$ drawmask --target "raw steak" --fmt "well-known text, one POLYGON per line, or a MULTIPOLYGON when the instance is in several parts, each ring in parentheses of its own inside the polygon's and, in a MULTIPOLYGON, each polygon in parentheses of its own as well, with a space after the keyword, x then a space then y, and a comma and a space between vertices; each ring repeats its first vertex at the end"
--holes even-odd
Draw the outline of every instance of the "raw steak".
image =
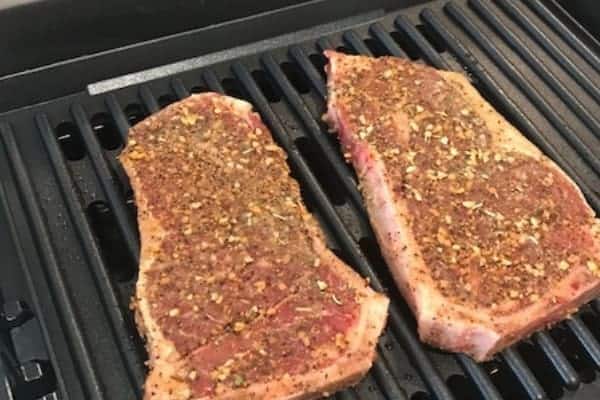
POLYGON ((150 372, 145 387, 145 400, 214 399, 312 399, 357 382, 372 365, 376 342, 386 320, 388 299, 368 288, 366 282, 325 248, 318 226, 304 208, 297 183, 290 177, 284 154, 248 103, 218 94, 208 93, 194 96, 170 106, 133 127, 129 134, 129 143, 120 158, 126 169, 135 193, 142 247, 139 277, 134 302, 138 327, 147 340, 150 372))
POLYGON ((582 305, 600 294, 598 221, 579 190, 571 180, 483 99, 463 75, 436 69, 392 57, 373 58, 347 55, 328 51, 328 122, 338 134, 345 154, 357 172, 370 218, 384 256, 399 288, 414 312, 422 340, 446 350, 466 353, 478 360, 489 359, 493 354, 539 329, 567 317, 582 305))

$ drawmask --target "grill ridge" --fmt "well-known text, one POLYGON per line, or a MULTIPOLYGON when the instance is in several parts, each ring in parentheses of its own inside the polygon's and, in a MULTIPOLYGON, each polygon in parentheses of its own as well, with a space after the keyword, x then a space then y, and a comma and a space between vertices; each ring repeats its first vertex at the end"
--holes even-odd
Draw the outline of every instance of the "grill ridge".
MULTIPOLYGON (((591 50, 578 36, 573 34, 562 21, 539 0, 524 0, 524 2, 542 18, 553 29, 571 46, 591 65, 600 73, 600 57, 591 50)), ((549 3, 552 4, 554 8, 562 11, 562 15, 569 16, 555 0, 550 0, 549 3)), ((583 31, 582 33, 592 40, 592 38, 583 31)))
POLYGON ((139 263, 139 239, 136 233, 135 227, 130 215, 125 208, 125 200, 122 194, 117 191, 117 187, 112 171, 117 170, 116 160, 112 159, 109 166, 95 134, 91 128, 86 113, 81 105, 76 104, 72 107, 71 112, 77 124, 96 174, 99 178, 102 188, 106 195, 110 207, 117 217, 117 223, 127 247, 131 257, 135 260, 136 264, 139 263))
POLYGON ((577 82, 581 86, 598 102, 600 102, 600 88, 557 46, 551 40, 544 32, 537 27, 529 17, 518 8, 514 1, 510 0, 496 0, 496 4, 501 8, 515 21, 534 38, 536 42, 546 50, 553 58, 556 62, 561 64, 577 82))
MULTIPOLYGON (((14 217, 8 212, 6 214, 8 224, 5 228, 9 230, 14 242, 18 242, 15 248, 19 265, 23 268, 28 287, 33 288, 32 266, 26 259, 22 244, 19 240, 14 217)), ((40 343, 46 348, 48 355, 48 361, 55 365, 54 370, 56 378, 56 387, 60 390, 65 391, 65 382, 61 373, 62 367, 57 361, 58 360, 55 349, 51 346, 46 346, 50 341, 48 324, 44 321, 39 321, 40 330, 43 337, 43 343, 40 343)), ((0 184, 0 200, 2 209, 7 212, 10 207, 7 198, 7 193, 3 184, 0 184)), ((42 309, 41 303, 42 301, 41 296, 34 294, 32 297, 33 310, 38 311, 42 309)), ((2 385, 10 384, 7 376, 2 379, 2 385)), ((3 347, 8 347, 8 343, 3 343, 3 347)), ((2 372, 8 375, 8 371, 2 372)), ((2 318, 7 318, 4 314, 2 318)), ((52 386, 50 390, 55 389, 52 386)), ((67 395, 64 399, 68 399, 67 395)))
POLYGON ((71 345, 73 355, 78 365, 78 370, 88 396, 93 399, 101 399, 104 392, 100 382, 92 359, 90 347, 79 326, 79 315, 75 301, 66 286, 66 281, 57 262, 55 251, 50 240, 50 235, 44 223, 40 208, 26 167, 16 143, 12 128, 6 124, 1 124, 0 131, 5 153, 10 159, 19 187, 21 198, 25 204, 30 221, 34 231, 42 261, 47 269, 45 272, 51 285, 54 299, 58 304, 61 311, 61 318, 71 345))
MULTIPOLYGON (((340 151, 335 149, 327 137, 323 135, 322 130, 302 101, 299 95, 281 69, 279 65, 270 54, 265 54, 261 59, 266 71, 271 75, 283 93, 288 102, 302 121, 305 127, 309 132, 311 137, 319 146, 324 154, 331 155, 340 151)), ((362 204, 362 200, 357 189, 357 183, 352 174, 347 164, 342 161, 339 157, 334 157, 328 156, 327 159, 340 180, 351 197, 354 204, 361 212, 366 213, 362 204)))
POLYGON ((433 66, 440 69, 449 69, 449 65, 435 50, 427 41, 423 36, 412 24, 406 16, 400 15, 395 20, 395 25, 398 29, 409 37, 420 50, 423 54, 426 60, 433 66))
POLYGON ((549 104, 536 89, 496 46, 486 34, 482 32, 466 14, 462 8, 453 2, 449 2, 444 9, 452 17, 470 34, 477 43, 483 47, 490 57, 494 59, 507 75, 512 78, 516 85, 520 87, 537 107, 542 110, 545 116, 562 134, 572 145, 578 152, 590 165, 596 173, 600 173, 600 160, 572 129, 565 122, 559 115, 558 111, 549 104))
POLYGON ((584 323, 580 320, 578 316, 574 316, 566 321, 567 326, 571 329, 577 338, 581 343, 588 353, 590 357, 596 365, 596 366, 600 366, 600 348, 598 342, 592 334, 584 323))
MULTIPOLYGON (((40 135, 49 156, 63 195, 70 213, 74 221, 74 225, 85 248, 88 259, 94 271, 97 284, 100 288, 100 292, 103 296, 104 306, 110 313, 112 333, 117 339, 122 356, 126 362, 127 370, 133 388, 137 389, 137 395, 140 395, 139 387, 144 378, 141 373, 143 362, 140 352, 127 351, 135 345, 127 333, 119 330, 118 327, 127 324, 127 319, 131 320, 131 315, 125 313, 120 306, 117 292, 103 264, 102 256, 87 221, 83 210, 72 189, 73 185, 66 163, 53 134, 47 116, 43 114, 37 114, 36 121, 40 135)), ((133 322, 129 321, 130 327, 133 322)))
MULTIPOLYGON (((36 175, 30 150, 24 147, 28 142, 28 130, 39 136, 55 180, 59 199, 65 203, 69 223, 86 258, 81 267, 88 267, 102 305, 100 316, 110 328, 104 345, 116 347, 121 364, 108 367, 123 372, 129 385, 122 397, 140 396, 144 376, 143 353, 126 305, 136 279, 122 282, 114 278, 84 212, 91 201, 104 202, 115 217, 116 229, 129 254, 138 262, 139 239, 131 205, 131 190, 121 166, 115 158, 120 149, 103 148, 88 116, 104 113, 109 116, 122 143, 126 143, 130 121, 199 90, 208 90, 236 95, 250 100, 287 154, 293 175, 299 180, 307 205, 324 227, 333 250, 368 279, 375 289, 388 291, 393 299, 388 327, 378 344, 379 357, 370 373, 360 385, 330 397, 342 400, 367 399, 408 399, 412 400, 449 399, 596 399, 600 386, 594 378, 600 368, 600 347, 597 329, 590 329, 589 322, 600 318, 600 299, 585 308, 586 318, 576 316, 550 331, 538 332, 531 338, 502 352, 493 362, 478 364, 465 355, 448 355, 419 343, 413 318, 378 257, 370 248, 375 242, 353 174, 317 116, 323 111, 326 93, 325 79, 314 65, 321 64, 323 49, 338 49, 355 54, 388 54, 404 58, 409 54, 438 68, 466 72, 480 91, 576 181, 595 210, 599 212, 600 160, 597 155, 599 122, 593 104, 580 100, 579 92, 597 101, 600 91, 592 75, 600 71, 600 58, 539 0, 484 2, 480 0, 437 1, 393 14, 342 32, 333 33, 314 41, 299 41, 291 46, 220 63, 94 97, 81 94, 0 117, 12 123, 0 123, 1 142, 13 170, 7 179, 17 185, 52 292, 72 347, 68 353, 79 366, 88 398, 105 398, 110 377, 98 366, 103 358, 86 341, 93 336, 93 317, 77 314, 77 303, 69 291, 70 281, 61 268, 47 212, 52 212, 39 203, 41 183, 36 175), (85 153, 81 160, 66 160, 51 126, 56 121, 73 122, 85 153), (544 97, 548 90, 559 96, 567 112, 560 114, 556 102, 544 97), (534 55, 528 52, 529 41, 544 50, 534 55), (575 84, 567 86, 556 66, 562 69, 575 84), (542 372, 529 350, 533 349, 543 360, 542 372), (534 84, 524 68, 529 68, 544 87, 534 84), (595 367, 590 376, 581 372, 584 365, 595 367), (335 192, 325 186, 331 178, 335 183, 335 192), (292 74, 301 74, 307 83, 300 83, 292 74), (527 37, 519 36, 512 26, 521 28, 527 37), (555 383, 543 375, 548 372, 557 378, 555 383), (94 186, 94 193, 86 193, 87 184, 94 186), (544 64, 545 57, 552 58, 552 63, 544 64), (298 71, 289 72, 290 62, 298 71), (568 333, 568 343, 561 337, 568 333)), ((71 382, 53 354, 56 332, 50 332, 42 314, 38 316, 56 373, 59 399, 70 398, 71 382)), ((41 306, 34 302, 33 312, 40 314, 41 306)))
POLYGON ((382 24, 376 21, 369 29, 371 36, 375 38, 385 49, 389 55, 403 58, 407 58, 407 55, 387 32, 382 24))
MULTIPOLYGON (((505 110, 525 134, 550 157, 556 161, 564 168, 580 187, 595 210, 600 210, 600 200, 597 195, 574 168, 583 169, 580 158, 574 156, 567 159, 559 152, 556 144, 552 143, 543 132, 538 129, 531 120, 514 102, 485 68, 475 57, 442 23, 430 9, 425 9, 422 13, 423 19, 444 38, 447 45, 473 75, 475 75, 486 90, 484 94, 487 94, 505 110), (575 162, 580 165, 571 166, 575 162)), ((559 142, 562 151, 573 150, 559 142)), ((556 139, 563 141, 562 137, 556 139)))
POLYGON ((598 121, 573 94, 558 77, 551 72, 532 51, 528 50, 525 43, 508 28, 508 27, 490 7, 480 0, 470 0, 469 5, 479 13, 504 39, 538 74, 563 100, 579 117, 582 121, 588 125, 593 132, 598 132, 600 126, 598 121))

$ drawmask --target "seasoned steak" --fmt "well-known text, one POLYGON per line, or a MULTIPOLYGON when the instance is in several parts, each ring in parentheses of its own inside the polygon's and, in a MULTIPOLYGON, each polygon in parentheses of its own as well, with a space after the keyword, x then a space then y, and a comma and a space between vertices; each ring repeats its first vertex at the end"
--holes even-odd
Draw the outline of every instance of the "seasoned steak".
POLYGON ((134 301, 137 323, 147 342, 150 372, 145 387, 145 400, 214 399, 311 399, 357 382, 373 363, 375 345, 386 319, 388 300, 368 287, 367 283, 325 248, 318 226, 302 204, 298 185, 289 175, 284 153, 274 142, 269 132, 247 102, 208 92, 194 96, 170 106, 133 127, 129 134, 129 143, 120 158, 126 169, 135 193, 142 247, 139 277, 134 301))
POLYGON ((503 348, 543 327, 566 317, 584 303, 600 295, 598 220, 573 182, 487 103, 461 74, 436 70, 426 66, 391 57, 373 58, 326 52, 328 59, 328 121, 338 134, 345 154, 357 171, 370 219, 387 263, 401 291, 414 312, 422 340, 447 350, 465 353, 484 361, 503 348))

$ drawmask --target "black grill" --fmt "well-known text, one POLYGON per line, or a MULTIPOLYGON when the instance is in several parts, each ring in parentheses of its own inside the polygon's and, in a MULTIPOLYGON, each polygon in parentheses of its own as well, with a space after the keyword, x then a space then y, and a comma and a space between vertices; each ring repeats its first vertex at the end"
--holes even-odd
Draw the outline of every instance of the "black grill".
POLYGON ((352 169, 342 160, 337 143, 321 121, 326 93, 321 50, 334 48, 349 53, 408 57, 440 68, 465 72, 482 94, 532 141, 559 164, 577 182, 596 211, 600 210, 600 46, 578 26, 565 22, 564 13, 554 1, 528 0, 437 1, 382 17, 317 39, 308 31, 295 35, 295 44, 186 71, 92 96, 84 92, 0 115, 0 211, 2 264, 0 275, 0 399, 71 399, 141 399, 145 354, 128 306, 135 282, 139 243, 131 188, 116 156, 125 143, 129 126, 174 101, 207 89, 245 98, 254 104, 278 143, 286 150, 293 176, 300 182, 305 203, 327 232, 329 247, 370 281, 375 289, 387 292, 393 300, 388 326, 378 345, 379 358, 365 380, 355 388, 334 395, 338 399, 489 399, 600 399, 600 300, 585 306, 577 315, 510 348, 489 362, 478 364, 466 356, 449 354, 428 347, 418 340, 412 315, 393 284, 368 223, 352 169))

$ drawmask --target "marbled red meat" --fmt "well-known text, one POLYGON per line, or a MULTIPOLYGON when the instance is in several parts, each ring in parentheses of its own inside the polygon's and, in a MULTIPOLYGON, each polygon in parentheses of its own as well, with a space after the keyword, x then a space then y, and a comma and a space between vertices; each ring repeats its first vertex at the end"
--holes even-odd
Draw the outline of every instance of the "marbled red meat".
POLYGON ((488 359, 496 352, 543 327, 566 317, 584 303, 600 294, 598 221, 579 190, 571 180, 485 101, 462 74, 435 70, 427 66, 391 57, 374 58, 346 55, 328 51, 328 121, 339 136, 345 154, 357 172, 371 221, 386 260, 401 291, 416 315, 420 335, 423 340, 444 349, 470 354, 477 360, 488 359))
POLYGON ((195 95, 171 106, 133 127, 129 134, 129 143, 120 158, 129 174, 136 199, 142 246, 139 277, 134 302, 138 324, 147 341, 150 371, 145 390, 145 400, 216 399, 310 399, 355 382, 367 371, 373 361, 375 344, 385 322, 388 300, 368 287, 367 283, 325 248, 318 226, 304 208, 297 183, 290 177, 284 154, 248 103, 218 94, 195 95))

